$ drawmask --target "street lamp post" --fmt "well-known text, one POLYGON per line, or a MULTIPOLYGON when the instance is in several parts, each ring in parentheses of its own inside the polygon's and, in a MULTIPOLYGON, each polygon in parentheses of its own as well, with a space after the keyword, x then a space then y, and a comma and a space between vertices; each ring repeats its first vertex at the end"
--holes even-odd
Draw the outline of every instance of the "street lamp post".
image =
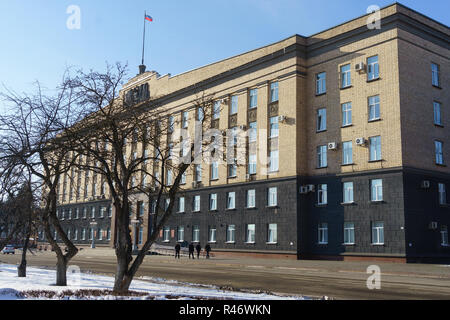
POLYGON ((91 248, 94 249, 95 249, 95 228, 97 225, 97 223, 94 219, 90 224, 92 231, 92 239, 91 248))

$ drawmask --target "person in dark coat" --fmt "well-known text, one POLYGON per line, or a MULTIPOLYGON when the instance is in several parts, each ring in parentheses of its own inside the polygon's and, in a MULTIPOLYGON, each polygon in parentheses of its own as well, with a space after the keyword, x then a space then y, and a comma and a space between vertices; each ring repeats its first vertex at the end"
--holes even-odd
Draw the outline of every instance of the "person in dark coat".
POLYGON ((199 242, 196 246, 197 255, 197 259, 199 259, 200 254, 201 250, 201 246, 199 242))
POLYGON ((175 247, 175 258, 178 258, 179 260, 180 256, 180 250, 181 248, 179 243, 177 243, 175 247))
POLYGON ((194 254, 194 247, 193 243, 190 243, 189 246, 189 260, 191 257, 192 254, 192 258, 195 259, 194 254))
POLYGON ((208 243, 205 247, 206 255, 206 259, 209 259, 210 258, 209 253, 211 251, 211 247, 208 243))

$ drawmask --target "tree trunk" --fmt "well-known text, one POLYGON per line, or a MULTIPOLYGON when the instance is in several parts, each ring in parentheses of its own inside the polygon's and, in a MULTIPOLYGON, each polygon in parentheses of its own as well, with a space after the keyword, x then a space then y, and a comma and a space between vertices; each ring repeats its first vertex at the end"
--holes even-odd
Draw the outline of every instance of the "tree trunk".
POLYGON ((29 245, 29 240, 30 236, 29 232, 26 236, 25 242, 23 248, 22 256, 21 258, 21 262, 18 268, 18 277, 26 277, 26 267, 27 263, 26 258, 26 253, 28 249, 29 245))
POLYGON ((62 258, 58 257, 56 268, 57 269, 56 286, 67 286, 67 274, 66 276, 67 268, 67 263, 65 258, 63 256, 62 258))

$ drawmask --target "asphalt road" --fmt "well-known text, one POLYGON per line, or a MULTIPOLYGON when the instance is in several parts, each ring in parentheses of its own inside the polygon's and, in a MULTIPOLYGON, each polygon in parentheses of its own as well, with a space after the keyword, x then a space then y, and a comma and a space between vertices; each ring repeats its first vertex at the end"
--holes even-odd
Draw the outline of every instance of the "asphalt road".
MULTIPOLYGON (((327 296, 336 299, 450 299, 450 266, 425 264, 404 264, 373 262, 299 261, 252 258, 216 257, 209 259, 191 260, 186 257, 176 260, 172 257, 164 256, 147 256, 136 277, 144 276, 161 278, 201 284, 207 284, 238 289, 267 291, 285 294, 303 295, 317 297, 327 296), (373 264, 379 265, 381 272, 381 290, 368 290, 366 283, 368 278, 367 267, 373 264)), ((113 275, 115 271, 115 260, 114 251, 103 249, 85 249, 72 260, 71 264, 79 266, 82 271, 89 271, 109 275, 113 275)), ((34 255, 28 254, 28 265, 54 267, 56 263, 55 253, 50 252, 39 252, 34 255)), ((0 263, 16 264, 21 260, 17 250, 15 255, 0 255, 0 263)))

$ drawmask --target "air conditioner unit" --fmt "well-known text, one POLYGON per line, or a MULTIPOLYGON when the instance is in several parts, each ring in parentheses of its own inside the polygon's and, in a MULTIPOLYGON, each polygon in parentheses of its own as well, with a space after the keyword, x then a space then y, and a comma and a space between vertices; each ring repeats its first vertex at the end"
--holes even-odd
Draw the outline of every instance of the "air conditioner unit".
POLYGON ((356 144, 356 145, 363 146, 367 143, 366 142, 365 138, 361 138, 363 137, 359 138, 358 138, 355 140, 356 144))
POLYGON ((426 189, 430 188, 430 181, 426 180, 423 180, 421 183, 421 188, 426 189))
POLYGON ((301 186, 300 189, 300 194, 307 194, 308 192, 308 188, 305 186, 301 186))
POLYGON ((287 117, 283 115, 279 116, 278 117, 278 121, 284 123, 287 119, 287 117))
POLYGON ((361 63, 357 63, 355 66, 355 70, 359 72, 364 71, 365 71, 365 66, 364 62, 359 62, 361 63))
POLYGON ((310 192, 315 192, 315 186, 313 185, 306 185, 307 191, 310 192))
POLYGON ((328 143, 328 149, 331 150, 336 150, 337 148, 337 143, 335 142, 332 142, 328 143))
POLYGON ((430 230, 436 230, 438 226, 438 223, 436 222, 430 222, 429 227, 430 230))
POLYGON ((241 130, 246 130, 246 126, 244 125, 240 125, 239 128, 241 130))

